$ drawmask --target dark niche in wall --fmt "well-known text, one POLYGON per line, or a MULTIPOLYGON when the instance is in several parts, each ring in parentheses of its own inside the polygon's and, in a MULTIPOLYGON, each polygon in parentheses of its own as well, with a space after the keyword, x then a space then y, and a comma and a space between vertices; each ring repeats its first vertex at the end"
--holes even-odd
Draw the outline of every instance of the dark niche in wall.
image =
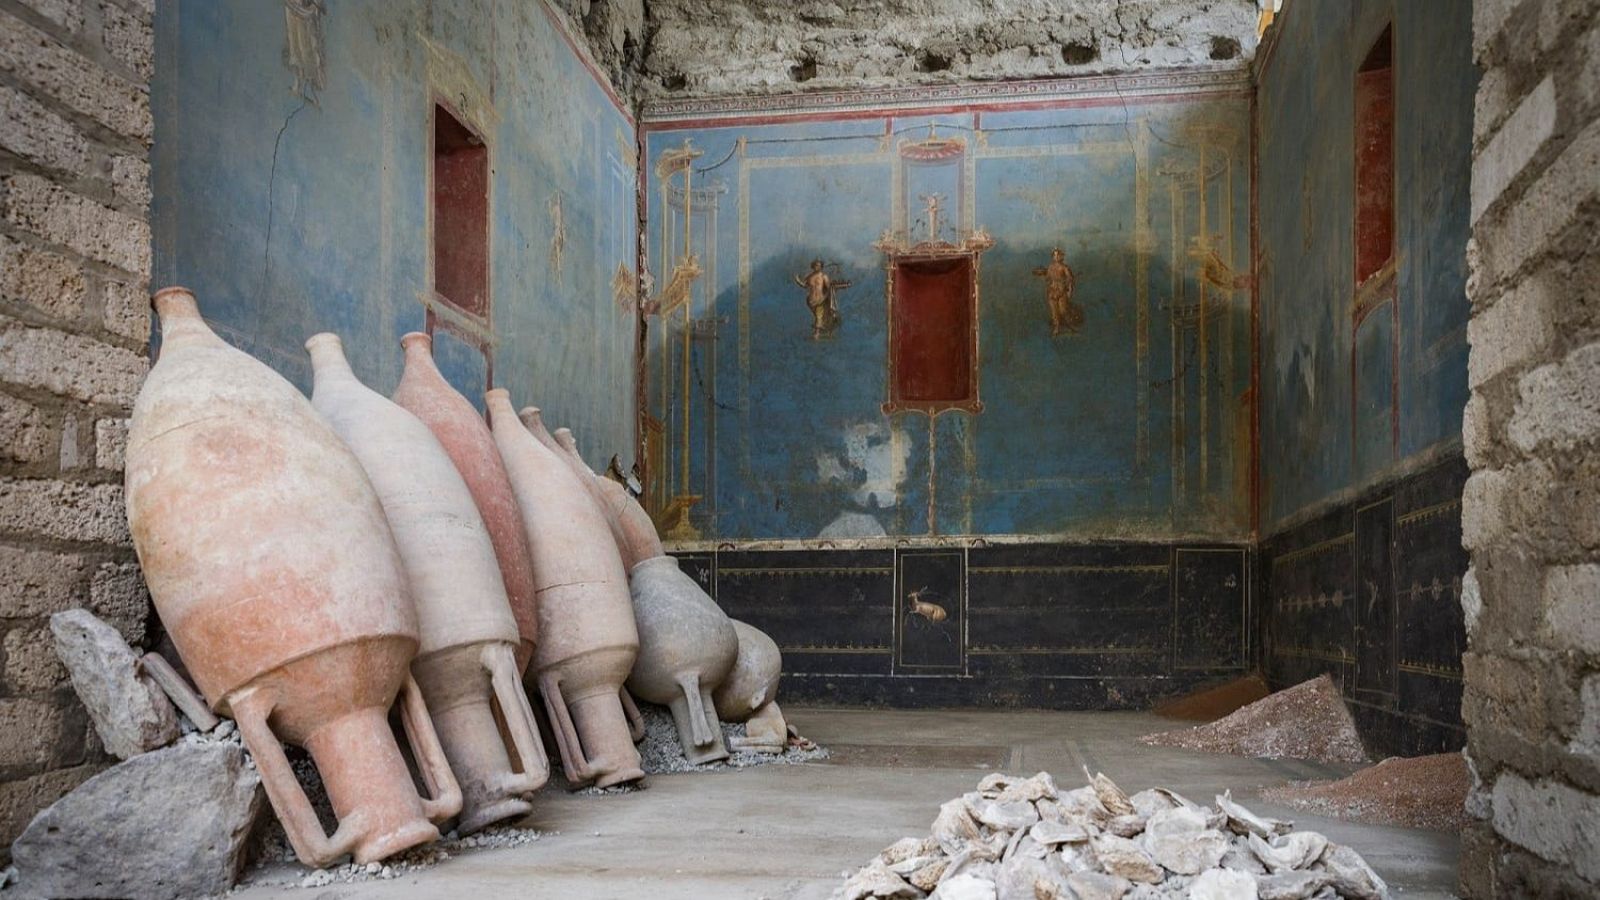
POLYGON ((1356 75, 1355 94, 1355 172, 1356 176, 1355 283, 1359 286, 1385 267, 1393 255, 1395 170, 1394 165, 1394 91, 1392 57, 1392 28, 1386 28, 1373 45, 1356 75))
POLYGON ((894 299, 891 329, 892 404, 905 407, 940 406, 968 406, 975 401, 973 321, 975 284, 975 260, 969 255, 896 259, 892 266, 894 299))
POLYGON ((488 148, 484 140, 442 105, 434 105, 433 161, 433 212, 434 292, 450 305, 474 317, 487 318, 489 311, 488 272, 489 167, 488 148))

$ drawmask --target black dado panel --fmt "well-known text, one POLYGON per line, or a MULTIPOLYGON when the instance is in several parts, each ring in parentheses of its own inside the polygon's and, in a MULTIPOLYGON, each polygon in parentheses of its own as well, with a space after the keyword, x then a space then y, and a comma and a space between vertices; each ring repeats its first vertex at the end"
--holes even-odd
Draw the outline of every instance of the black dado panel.
POLYGON ((1342 685, 1370 754, 1382 756, 1454 751, 1464 745, 1465 733, 1461 720, 1462 656, 1466 641, 1460 595, 1468 558, 1461 546, 1460 497, 1469 472, 1459 456, 1388 484, 1262 541, 1259 552, 1259 632, 1262 636, 1261 665, 1273 688, 1285 687, 1328 672, 1342 685))
POLYGON ((710 573, 712 595, 730 615, 763 629, 778 642, 786 660, 783 695, 799 702, 917 707, 1002 705, 1059 708, 1145 708, 1158 699, 1243 671, 1248 654, 1249 556, 1243 546, 1188 546, 1127 542, 982 545, 856 550, 833 549, 699 551, 681 554, 685 571, 710 573))

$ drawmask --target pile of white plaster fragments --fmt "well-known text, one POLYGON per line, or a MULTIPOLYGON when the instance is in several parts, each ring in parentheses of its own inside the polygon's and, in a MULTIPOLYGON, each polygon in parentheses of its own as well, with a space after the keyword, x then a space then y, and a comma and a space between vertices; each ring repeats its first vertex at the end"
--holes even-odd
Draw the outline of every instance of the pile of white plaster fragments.
POLYGON ((1092 776, 1088 787, 1060 792, 1048 772, 1024 780, 991 773, 971 792, 943 804, 927 838, 904 838, 884 850, 833 894, 835 900, 930 897, 934 900, 1256 900, 1388 900, 1388 887, 1355 851, 1312 831, 1293 831, 1291 823, 1258 817, 1222 794, 1211 807, 1198 805, 1169 790, 1155 787, 1129 796, 1102 774, 1092 776))

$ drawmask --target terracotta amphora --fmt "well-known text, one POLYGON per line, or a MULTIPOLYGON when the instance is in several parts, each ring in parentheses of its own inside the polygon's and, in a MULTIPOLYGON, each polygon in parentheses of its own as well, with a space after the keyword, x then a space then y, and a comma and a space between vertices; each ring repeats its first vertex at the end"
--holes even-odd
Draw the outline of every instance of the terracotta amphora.
POLYGON ((504 462, 525 523, 533 559, 540 627, 531 670, 537 678, 569 782, 576 786, 591 782, 604 787, 644 777, 620 692, 637 655, 639 642, 628 594, 627 577, 606 520, 567 464, 538 440, 519 421, 506 390, 496 388, 485 395, 492 433, 504 462))
POLYGON ((436 437, 466 483, 489 534, 521 640, 517 655, 519 673, 526 670, 537 641, 537 614, 532 562, 526 533, 506 471, 485 420, 465 397, 447 383, 433 361, 431 335, 415 332, 402 337, 405 362, 403 375, 391 398, 422 421, 436 437))
POLYGON ((733 749, 779 754, 787 747, 787 724, 775 700, 781 673, 781 654, 775 642, 762 631, 742 621, 732 620, 738 639, 738 653, 733 669, 712 694, 717 716, 726 721, 746 723, 745 737, 733 741, 733 749))
POLYGON ((642 508, 617 484, 594 474, 580 458, 570 429, 561 428, 553 436, 570 463, 582 476, 608 516, 623 556, 631 562, 628 572, 631 598, 639 634, 639 655, 626 686, 634 696, 671 708, 686 760, 695 765, 727 758, 728 753, 711 695, 733 667, 739 644, 730 619, 692 578, 681 572, 676 559, 665 554, 642 508))
POLYGON ((462 788, 463 803, 458 830, 467 834, 499 820, 526 815, 533 807, 522 797, 542 786, 548 778, 548 763, 514 659, 519 637, 489 535, 466 484, 443 447, 420 419, 358 381, 345 358, 338 336, 324 332, 307 340, 315 377, 312 403, 361 462, 386 514, 419 613, 421 644, 411 670, 422 690, 448 760, 462 788), (492 703, 498 705, 512 748, 502 737, 492 703))
MULTIPOLYGON (((595 504, 604 514, 606 505, 592 477, 593 473, 577 452, 575 446, 565 447, 546 428, 542 421, 541 411, 536 406, 522 408, 518 415, 526 429, 542 444, 566 464, 595 504)), ((630 569, 633 561, 628 558, 624 535, 620 534, 618 521, 606 514, 604 520, 615 544, 622 556, 625 570, 630 569)))
POLYGON ((639 563, 665 554, 660 538, 648 514, 620 483, 593 472, 582 459, 570 429, 560 427, 554 434, 554 440, 590 487, 593 495, 610 521, 626 568, 630 570, 639 563))
POLYGON ((347 853, 363 864, 438 838, 436 826, 460 811, 461 796, 409 667, 419 642, 418 619, 383 510, 360 464, 300 393, 271 369, 220 340, 201 319, 192 292, 168 287, 154 296, 162 333, 161 353, 134 405, 125 468, 127 509, 133 540, 158 612, 189 672, 214 711, 234 716, 288 837, 301 861, 320 868, 347 853), (327 836, 284 755, 280 739, 308 748, 327 789, 339 826, 327 836), (419 796, 386 717, 398 694, 405 728, 431 799, 419 796))

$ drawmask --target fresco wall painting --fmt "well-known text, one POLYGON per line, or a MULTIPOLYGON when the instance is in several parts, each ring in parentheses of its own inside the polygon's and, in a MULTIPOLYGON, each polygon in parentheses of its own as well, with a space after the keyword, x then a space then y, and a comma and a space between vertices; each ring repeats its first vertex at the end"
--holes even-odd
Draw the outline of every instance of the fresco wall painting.
POLYGON ((650 300, 647 405, 641 427, 651 511, 678 543, 932 540, 965 535, 991 539, 1246 539, 1250 526, 1249 101, 1241 73, 1188 74, 968 87, 974 95, 929 111, 927 90, 815 97, 807 110, 792 99, 684 102, 646 108, 648 270, 663 287, 650 300))
POLYGON ((647 270, 658 285, 647 302, 647 402, 641 420, 649 508, 684 564, 729 613, 767 630, 783 648, 790 696, 816 701, 1128 708, 1243 669, 1251 658, 1250 459, 1249 97, 1242 73, 1187 74, 653 104, 645 108, 647 270))
POLYGON ((631 466, 635 449, 636 288, 617 284, 637 269, 637 133, 634 122, 546 3, 508 4, 482 0, 445 4, 410 0, 365 4, 173 0, 157 19, 158 56, 179 64, 159 68, 151 98, 161 132, 185 136, 153 148, 155 282, 189 285, 216 331, 307 389, 310 371, 302 341, 319 330, 344 333, 353 368, 365 382, 386 393, 401 375, 400 335, 412 330, 433 332, 436 361, 449 381, 475 402, 491 383, 545 409, 547 421, 572 427, 589 462, 601 469, 614 453, 631 466))
POLYGON ((1258 55, 1261 429, 1260 555, 1258 643, 1263 670, 1277 687, 1330 671, 1340 682, 1373 753, 1408 754, 1456 750, 1464 740, 1460 709, 1464 623, 1460 602, 1467 557, 1461 546, 1460 500, 1467 473, 1459 439, 1466 391, 1466 262, 1469 170, 1475 78, 1469 22, 1419 4, 1361 0, 1351 4, 1292 4, 1258 55))

